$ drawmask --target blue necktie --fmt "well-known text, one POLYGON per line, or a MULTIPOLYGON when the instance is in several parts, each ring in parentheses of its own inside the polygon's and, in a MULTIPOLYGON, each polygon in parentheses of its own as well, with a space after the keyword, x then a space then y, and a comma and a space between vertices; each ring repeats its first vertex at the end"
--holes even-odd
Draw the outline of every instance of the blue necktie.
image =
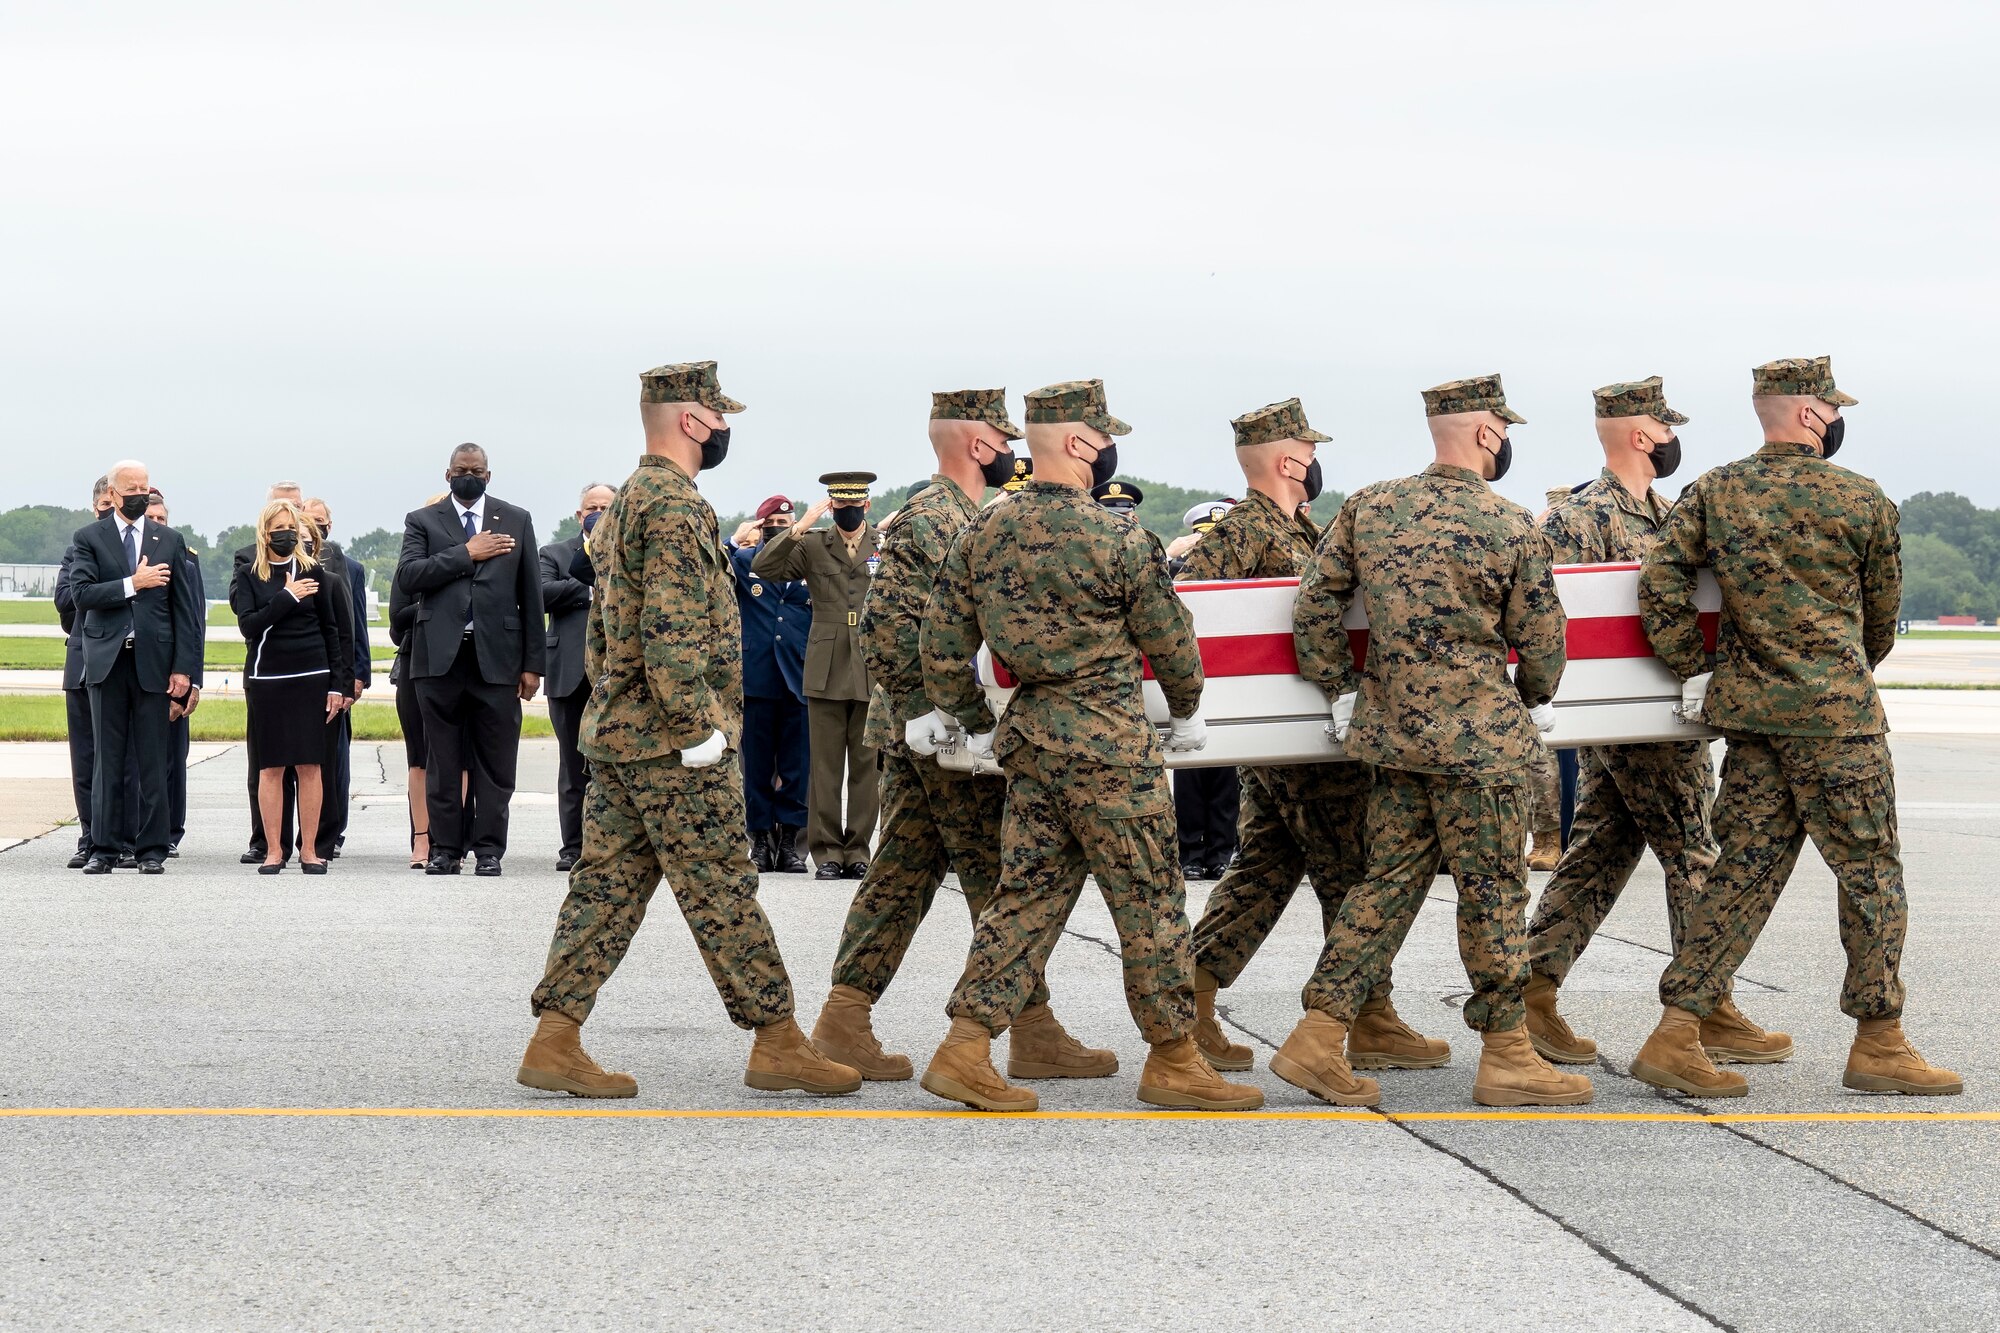
POLYGON ((465 538, 468 542, 477 535, 478 528, 473 514, 468 510, 463 516, 463 528, 465 538))
POLYGON ((136 539, 136 525, 127 525, 125 529, 124 543, 128 569, 128 576, 136 573, 138 562, 136 539))

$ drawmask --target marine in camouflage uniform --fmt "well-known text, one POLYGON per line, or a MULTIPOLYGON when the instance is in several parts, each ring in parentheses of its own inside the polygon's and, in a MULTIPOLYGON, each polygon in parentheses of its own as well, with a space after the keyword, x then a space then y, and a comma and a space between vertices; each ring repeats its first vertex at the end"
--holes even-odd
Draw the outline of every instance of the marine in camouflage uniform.
POLYGON ((1034 1094, 1005 1084, 990 1067, 986 1043, 1020 1016, 1039 987, 1051 943, 1090 873, 1108 904, 1120 941, 1128 1006, 1152 1051, 1141 1074, 1139 1097, 1155 1105, 1234 1110, 1262 1104, 1259 1092, 1222 1083, 1194 1047, 1188 927, 1161 741, 1143 714, 1142 659, 1147 660, 1176 720, 1169 743, 1191 747, 1202 743, 1196 713, 1204 678, 1188 612, 1172 591, 1159 542, 1135 522, 1092 501, 1081 478, 1116 470, 1115 438, 1130 429, 1107 411, 1101 380, 1060 383, 1027 395, 1027 418, 1036 477, 1008 501, 982 512, 951 546, 919 638, 925 688, 933 706, 974 737, 987 737, 1008 778, 1000 883, 975 926, 968 963, 948 1006, 954 1024, 923 1078, 934 1094, 988 1110, 1032 1110, 1034 1094), (966 668, 983 642, 1019 684, 997 724, 977 678, 966 668))
MULTIPOLYGON (((1688 911, 1716 854, 1708 823, 1713 783, 1708 742, 1690 741, 1582 748, 1579 758, 1578 802, 1570 842, 1529 923, 1531 978, 1526 992, 1530 1036, 1545 1058, 1570 1063, 1592 1063, 1597 1044, 1574 1033, 1557 1011, 1556 992, 1616 902, 1648 846, 1665 873, 1669 938, 1677 950, 1688 911)), ((1640 561, 1672 508, 1649 484, 1639 495, 1608 465, 1597 479, 1569 494, 1542 523, 1558 565, 1640 561)), ((1674 429, 1688 419, 1667 405, 1658 376, 1594 390, 1594 409, 1608 458, 1648 478, 1677 466, 1680 452, 1674 429)), ((1703 1040, 1714 1058, 1767 1062, 1787 1058, 1793 1045, 1783 1033, 1765 1033, 1726 1000, 1703 1040)))
MULTIPOLYGON (((720 391, 713 361, 659 367, 642 375, 642 400, 650 449, 596 527, 590 549, 596 589, 586 626, 585 657, 591 692, 582 714, 578 746, 592 764, 584 811, 583 844, 531 1008, 542 1021, 519 1078, 531 1086, 589 1096, 631 1096, 636 1088, 628 1076, 606 1074, 582 1052, 576 1031, 592 1012, 598 991, 620 964, 662 878, 668 881, 733 1024, 758 1033, 746 1082, 757 1087, 849 1092, 860 1083, 855 1071, 817 1057, 794 1024, 792 991, 773 933, 755 897, 758 881, 741 840, 744 799, 738 767, 727 750, 741 730, 740 627, 731 572, 713 511, 671 449, 698 456, 693 439, 671 434, 696 406, 715 416, 744 410, 720 391)), ((712 439, 725 428, 706 421, 712 439)))
MULTIPOLYGON (((957 434, 933 432, 941 463, 966 475, 971 491, 941 470, 883 527, 878 568, 860 616, 860 646, 872 691, 863 743, 882 754, 882 820, 877 851, 846 915, 826 1007, 812 1033, 816 1046, 875 1080, 906 1080, 913 1071, 908 1057, 884 1052, 873 1033, 869 1010, 888 989, 947 872, 955 872, 974 923, 992 896, 1000 871, 1006 779, 945 769, 934 756, 914 753, 903 743, 906 725, 930 712, 919 654, 920 627, 952 541, 980 512, 981 474, 1013 476, 1013 458, 990 437, 1017 441, 1021 433, 1008 418, 1004 388, 934 393, 931 421, 972 423, 989 429, 970 445, 957 434)), ((1089 1053, 1063 1033, 1047 1009, 1047 989, 1038 973, 1025 1015, 1015 1028, 1009 1067, 1016 1077, 1051 1076, 1036 1066, 1056 1066, 1067 1077, 1114 1072, 1117 1064, 1109 1052, 1089 1053)))
POLYGON ((1809 834, 1838 884, 1840 938, 1848 961, 1839 1004, 1858 1026, 1843 1083, 1854 1089, 1916 1093, 1959 1093, 1958 1076, 1925 1063, 1901 1032, 1904 989, 1899 973, 1906 914, 1887 720, 1871 671, 1893 648, 1902 585, 1897 510, 1876 483, 1826 461, 1845 436, 1839 410, 1857 401, 1836 388, 1827 358, 1774 361, 1753 370, 1753 393, 1767 441, 1756 454, 1709 471, 1684 491, 1642 566, 1640 613, 1655 653, 1686 681, 1710 669, 1694 600, 1698 569, 1711 569, 1723 599, 1714 664, 1700 708, 1703 719, 1729 739, 1713 821, 1719 856, 1687 914, 1676 956, 1660 980, 1663 1020, 1634 1060, 1633 1074, 1658 1086, 1710 1095, 1743 1095, 1745 1079, 1715 1069, 1701 1049, 1697 1026, 1724 1002, 1732 978, 1764 926, 1809 834))
MULTIPOLYGON (((1214 1015, 1215 991, 1232 985, 1280 919, 1304 875, 1309 876, 1321 911, 1322 933, 1330 929, 1349 887, 1360 882, 1366 870, 1364 828, 1371 774, 1364 763, 1328 763, 1242 767, 1237 860, 1212 891, 1193 933, 1198 1044, 1213 1066, 1227 1071, 1251 1068, 1251 1048, 1228 1040, 1214 1015)), ((1320 488, 1315 446, 1331 438, 1313 429, 1295 397, 1234 419, 1234 445, 1249 484, 1245 498, 1228 510, 1186 555, 1181 577, 1192 580, 1296 578, 1310 562, 1320 533, 1305 509, 1320 488), (1282 503, 1264 487, 1290 492, 1282 503)), ((1390 1004, 1391 976, 1386 968, 1350 1034, 1350 1061, 1361 1067, 1430 1067, 1449 1060, 1449 1047, 1420 1037, 1400 1021, 1390 1004)))
POLYGON ((1368 878, 1346 895, 1302 1000, 1308 1012, 1272 1061, 1273 1072, 1327 1101, 1366 1105, 1380 1099, 1374 1080, 1356 1077, 1340 1048, 1370 989, 1384 979, 1441 865, 1457 882, 1459 948, 1473 989, 1463 1015, 1485 1044, 1474 1092, 1486 1104, 1565 1104, 1589 1100, 1589 1081, 1548 1068, 1527 1041, 1521 990, 1527 979, 1525 836, 1528 762, 1541 747, 1536 710, 1550 704, 1565 665, 1564 616, 1555 592, 1548 548, 1530 513, 1491 491, 1484 469, 1499 473, 1511 449, 1503 428, 1523 420, 1507 407, 1498 375, 1439 385, 1423 394, 1440 460, 1418 476, 1369 485, 1349 497, 1322 539, 1297 595, 1293 630, 1301 674, 1325 689, 1339 711, 1358 690, 1344 740, 1346 754, 1375 766, 1367 824, 1368 878), (1357 676, 1342 618, 1357 594, 1366 606, 1370 630, 1365 666, 1357 676), (1519 660, 1515 676, 1506 674, 1510 648, 1519 660))

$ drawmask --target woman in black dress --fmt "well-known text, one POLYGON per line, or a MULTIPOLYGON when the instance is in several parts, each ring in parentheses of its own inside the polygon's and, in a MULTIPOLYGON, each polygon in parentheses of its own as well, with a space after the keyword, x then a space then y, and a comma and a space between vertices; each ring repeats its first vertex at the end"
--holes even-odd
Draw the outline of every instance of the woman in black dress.
POLYGON ((344 696, 334 687, 331 667, 340 659, 332 598, 320 596, 313 557, 300 546, 306 521, 291 501, 277 500, 267 504, 258 518, 255 560, 236 569, 229 600, 248 645, 244 677, 247 704, 260 762, 258 793, 268 852, 260 874, 277 874, 282 868, 283 771, 296 769, 301 869, 308 874, 326 874, 326 861, 317 857, 314 841, 322 802, 321 758, 325 751, 325 727, 338 713, 344 696))

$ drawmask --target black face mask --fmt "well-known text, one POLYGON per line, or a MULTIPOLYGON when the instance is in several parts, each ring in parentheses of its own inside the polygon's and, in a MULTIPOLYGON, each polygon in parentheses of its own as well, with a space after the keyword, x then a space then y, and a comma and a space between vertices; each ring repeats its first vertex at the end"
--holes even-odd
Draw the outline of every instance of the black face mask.
POLYGON ((727 456, 730 444, 731 430, 727 425, 720 428, 711 428, 709 436, 701 445, 700 469, 704 471, 711 470, 721 465, 727 456))
POLYGON ((989 487, 999 487, 1012 479, 1015 460, 1013 453, 996 453, 994 457, 980 465, 984 484, 989 487))
POLYGON ((143 494, 122 496, 119 502, 119 511, 127 520, 135 522, 144 517, 150 504, 150 496, 143 494))
POLYGON ((845 532, 852 532, 861 528, 865 521, 865 510, 858 505, 840 507, 833 509, 832 514, 836 527, 845 532))
POLYGON ((295 530, 285 529, 268 533, 267 543, 273 553, 281 557, 290 557, 298 546, 298 534, 295 530))
POLYGON ((1091 465, 1093 488, 1107 484, 1117 472, 1118 461, 1117 444, 1113 441, 1100 450, 1091 465))
POLYGON ((1507 474, 1512 461, 1511 437, 1505 437, 1502 441, 1498 451, 1493 457, 1494 469, 1492 476, 1488 480, 1496 483, 1507 474))
POLYGON ((776 539, 778 535, 785 531, 787 525, 767 525, 760 528, 762 543, 767 544, 776 539))
POLYGON ((1657 479, 1663 479, 1672 475, 1679 467, 1682 455, 1680 442, 1676 434, 1668 440, 1654 444, 1651 456, 1657 479))
POLYGON ((1844 437, 1845 417, 1836 417, 1826 424, 1822 437, 1821 458, 1829 459, 1837 453, 1843 443, 1844 437))
POLYGON ((1323 475, 1320 462, 1316 457, 1307 467, 1301 482, 1304 489, 1305 500, 1309 503, 1318 498, 1323 488, 1323 475))
POLYGON ((486 490, 486 480, 476 475, 462 474, 449 478, 449 487, 454 497, 463 505, 469 507, 481 498, 486 490))

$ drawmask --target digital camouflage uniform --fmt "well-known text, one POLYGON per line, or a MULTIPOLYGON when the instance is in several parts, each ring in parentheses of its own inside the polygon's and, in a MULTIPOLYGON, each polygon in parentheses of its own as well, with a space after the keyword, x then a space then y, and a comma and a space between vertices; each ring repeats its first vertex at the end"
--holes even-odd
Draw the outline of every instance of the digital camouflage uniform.
MULTIPOLYGON (((1705 473, 1685 490, 1644 562, 1639 589, 1640 613, 1656 653, 1685 680, 1708 669, 1694 598, 1698 568, 1711 568, 1723 598, 1715 661, 1702 716, 1729 739, 1713 818, 1719 856, 1691 908, 1679 951, 1660 981, 1661 1001, 1704 1017, 1713 1011, 1768 918, 1809 834, 1838 883, 1840 937, 1848 960, 1840 1008, 1853 1019, 1898 1018, 1905 996, 1898 969, 1907 920, 1885 713, 1871 671, 1893 648, 1902 585, 1897 510, 1876 483, 1826 461, 1807 443, 1769 442, 1755 454, 1705 473)), ((1826 359, 1773 362, 1754 371, 1755 394, 1817 397, 1837 407, 1856 401, 1836 389, 1826 359)))
MULTIPOLYGON (((876 855, 848 910, 833 973, 833 984, 852 987, 876 1003, 891 982, 947 871, 955 871, 975 924, 999 880, 1006 781, 998 776, 977 776, 943 768, 934 757, 910 754, 903 742, 905 723, 930 712, 919 652, 919 631, 951 542, 979 513, 979 504, 950 479, 936 474, 930 485, 906 502, 882 532, 880 563, 861 616, 861 648, 872 687, 864 742, 882 753, 882 821, 876 855)), ((985 421, 1015 439, 1020 433, 1007 421, 1003 389, 936 394, 931 418, 985 421)), ((1046 989, 1038 979, 1030 1004, 1046 1003, 1046 989)))
MULTIPOLYGON (((1344 750, 1375 767, 1366 832, 1367 880, 1347 894, 1302 999, 1306 1006, 1349 1024, 1396 954, 1442 864, 1458 884, 1458 944, 1473 990, 1463 1012, 1469 1028, 1490 1033, 1519 1027, 1525 1014, 1527 765, 1542 746, 1528 709, 1552 699, 1565 664, 1564 617, 1556 595, 1547 545, 1529 512, 1495 494, 1477 472, 1436 463, 1419 475, 1366 486, 1349 497, 1321 541, 1299 591, 1293 627, 1301 674, 1333 695, 1360 691, 1344 750), (1341 616, 1356 593, 1363 598, 1371 625, 1365 666, 1357 677, 1341 616), (1510 647, 1519 658, 1516 676, 1506 675, 1510 647)), ((1514 423, 1495 376, 1443 385, 1424 393, 1431 416, 1490 409, 1514 423)))
MULTIPOLYGON (((1052 942, 1089 872, 1105 897, 1120 939, 1128 1004, 1145 1039, 1155 1045, 1190 1035, 1194 1021, 1185 891, 1175 854, 1175 828, 1161 745, 1142 708, 1142 654, 1147 658, 1176 718, 1195 712, 1204 680, 1189 614, 1173 592, 1158 541, 1134 521, 1098 505, 1081 489, 1032 480, 1006 502, 983 511, 952 546, 920 636, 925 688, 932 703, 973 734, 995 731, 996 723, 968 664, 983 641, 1020 684, 998 724, 994 750, 1008 776, 1000 884, 975 927, 968 964, 947 1010, 997 1033, 1010 1025, 1038 986, 1052 942)), ((1080 420, 1113 436, 1130 429, 1105 411, 1100 381, 1059 384, 1028 396, 1028 422, 1080 420)))
MULTIPOLYGON (((1560 985, 1618 899, 1646 847, 1650 847, 1665 873, 1670 940, 1678 949, 1688 910, 1716 856, 1709 824, 1713 779, 1708 745, 1704 740, 1582 748, 1579 755, 1578 796, 1570 843, 1544 891, 1530 925, 1530 967, 1560 985)), ((1672 506, 1651 489, 1638 498, 1608 469, 1549 513, 1542 527, 1558 565, 1639 561, 1654 542, 1672 506)), ((1687 419, 1664 404, 1657 376, 1645 381, 1613 385, 1595 391, 1598 418, 1650 415, 1671 426, 1687 419)))
MULTIPOLYGON (((1242 767, 1238 860, 1211 893, 1193 935, 1193 958, 1225 987, 1231 986, 1274 928, 1304 876, 1309 876, 1321 910, 1323 932, 1331 927, 1346 892, 1362 880, 1366 867, 1363 833, 1371 774, 1363 763, 1331 763, 1242 767)), ((1181 578, 1200 580, 1298 577, 1311 559, 1320 532, 1305 513, 1286 513, 1271 497, 1252 488, 1187 554, 1181 578)), ((1317 443, 1329 439, 1279 408, 1298 408, 1296 399, 1238 420, 1236 442, 1240 447, 1295 437, 1317 443)), ((1389 990, 1389 972, 1385 969, 1379 991, 1389 990)))
MULTIPOLYGON (((663 457, 646 456, 599 521, 590 543, 596 590, 586 627, 586 670, 592 689, 580 725, 580 751, 591 761, 580 858, 573 869, 533 1011, 553 1010, 583 1023, 600 988, 621 962, 663 876, 676 898, 732 1022, 745 1029, 763 1027, 792 1016, 791 986, 768 922, 754 896, 759 882, 742 844, 743 792, 733 753, 708 768, 683 767, 680 754, 719 730, 734 746, 742 716, 740 627, 730 564, 722 548, 715 514, 683 470, 663 457)), ((643 402, 698 401, 718 412, 742 410, 717 387, 713 362, 659 368, 642 376, 643 402)))

